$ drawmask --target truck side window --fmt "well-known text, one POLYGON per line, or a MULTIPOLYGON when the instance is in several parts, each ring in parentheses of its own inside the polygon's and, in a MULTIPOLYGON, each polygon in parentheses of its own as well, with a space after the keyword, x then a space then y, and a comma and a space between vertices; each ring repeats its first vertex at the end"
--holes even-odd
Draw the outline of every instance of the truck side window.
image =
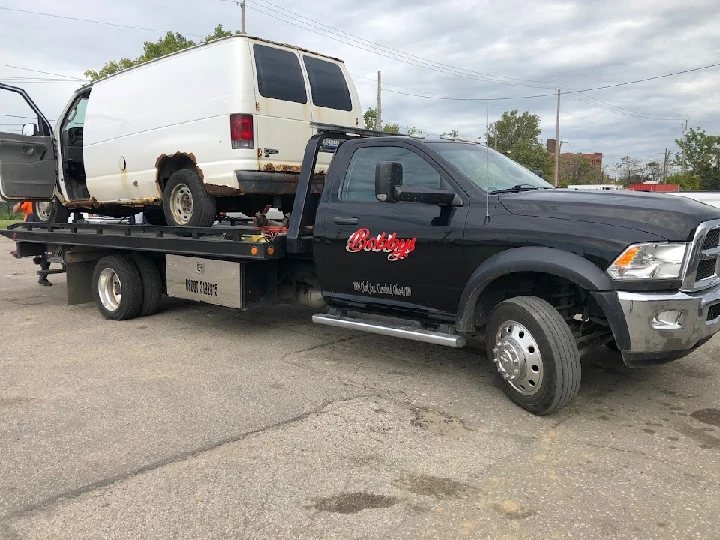
POLYGON ((352 111, 352 103, 349 90, 343 73, 339 65, 312 57, 307 56, 303 56, 304 61, 310 83, 312 99, 316 106, 330 108, 338 110, 348 111, 352 111))
POLYGON ((441 175, 426 161, 419 155, 411 150, 400 147, 365 147, 355 151, 348 167, 341 189, 340 199, 351 201, 372 201, 377 202, 375 191, 375 170, 378 162, 387 161, 401 162, 404 171, 403 185, 410 187, 426 187, 441 188, 441 175))
POLYGON ((253 44, 259 93, 264 97, 304 104, 308 102, 304 79, 298 57, 295 53, 277 48, 255 44, 253 44))

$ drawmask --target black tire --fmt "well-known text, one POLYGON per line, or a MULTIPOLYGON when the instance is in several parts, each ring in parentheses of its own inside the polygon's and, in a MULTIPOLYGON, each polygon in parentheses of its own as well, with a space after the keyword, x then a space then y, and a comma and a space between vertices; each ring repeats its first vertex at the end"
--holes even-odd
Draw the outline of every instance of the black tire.
POLYGON ((145 220, 148 224, 155 226, 166 226, 167 222, 163 210, 159 208, 155 208, 149 209, 143 212, 145 220))
POLYGON ((216 218, 217 210, 215 197, 208 194, 202 181, 196 171, 182 169, 171 175, 164 189, 163 196, 163 211, 168 225, 175 226, 206 227, 212 226, 216 218), (173 202, 179 190, 186 190, 185 201, 189 200, 191 209, 183 213, 173 211, 173 208, 179 206, 173 202))
POLYGON ((143 317, 155 314, 159 309, 163 293, 163 288, 162 279, 159 268, 152 260, 145 256, 138 254, 132 254, 130 258, 136 267, 139 273, 142 285, 142 301, 139 316, 143 317))
POLYGON ((116 320, 128 320, 137 317, 142 306, 143 296, 142 282, 137 268, 129 258, 116 255, 103 257, 96 265, 93 276, 93 293, 98 309, 104 318, 116 320), (116 275, 119 282, 119 299, 109 291, 113 287, 107 282, 115 277, 116 275), (107 270, 109 274, 103 274, 107 270))
POLYGON ((492 312, 486 330, 487 355, 498 367, 498 377, 507 396, 516 404, 535 415, 545 415, 561 408, 568 404, 579 391, 581 378, 580 356, 572 332, 560 313, 547 302, 537 297, 516 297, 500 303, 492 312), (507 361, 519 357, 521 349, 526 368, 517 367, 517 378, 511 382, 502 375, 500 366, 522 366, 507 361), (495 348, 500 349, 496 357, 495 348), (512 321, 519 324, 513 326, 512 321), (503 339, 498 339, 501 334, 503 339))
POLYGON ((33 202, 33 213, 37 222, 44 223, 68 223, 71 211, 64 207, 60 200, 54 198, 48 202, 33 202))

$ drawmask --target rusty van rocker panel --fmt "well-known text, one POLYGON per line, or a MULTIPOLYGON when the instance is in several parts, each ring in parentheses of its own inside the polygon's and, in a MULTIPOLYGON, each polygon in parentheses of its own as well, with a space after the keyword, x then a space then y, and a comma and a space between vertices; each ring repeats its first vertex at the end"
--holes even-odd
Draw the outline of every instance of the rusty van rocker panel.
POLYGON ((457 266, 465 266, 463 232, 469 208, 467 195, 441 165, 420 145, 411 140, 387 139, 372 139, 341 146, 333 162, 318 213, 322 223, 315 230, 315 253, 323 263, 317 269, 323 291, 333 305, 365 306, 370 309, 423 313, 450 320, 454 317, 464 285, 457 278, 457 266), (464 206, 443 208, 428 204, 401 202, 393 203, 349 201, 339 199, 339 191, 353 153, 358 148, 391 146, 404 147, 417 153, 439 172, 444 182, 459 194, 464 206))

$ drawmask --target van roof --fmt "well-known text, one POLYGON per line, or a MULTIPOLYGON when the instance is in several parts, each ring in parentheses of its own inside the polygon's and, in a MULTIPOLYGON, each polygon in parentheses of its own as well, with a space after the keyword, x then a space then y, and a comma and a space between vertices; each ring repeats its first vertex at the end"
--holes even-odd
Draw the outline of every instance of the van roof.
POLYGON ((245 39, 251 41, 269 44, 292 49, 302 52, 311 54, 331 60, 340 63, 345 63, 341 59, 313 51, 289 44, 274 41, 254 36, 236 34, 234 35, 205 42, 177 51, 143 63, 117 72, 87 84, 80 88, 87 88, 93 85, 134 69, 142 67, 173 56, 183 54, 196 49, 221 42, 236 39, 245 39))

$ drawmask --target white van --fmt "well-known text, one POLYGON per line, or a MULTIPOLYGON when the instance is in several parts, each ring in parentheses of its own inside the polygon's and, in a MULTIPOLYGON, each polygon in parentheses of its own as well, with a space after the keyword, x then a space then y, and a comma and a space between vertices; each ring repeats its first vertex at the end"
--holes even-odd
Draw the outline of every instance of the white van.
MULTIPOLYGON (((155 224, 210 226, 219 211, 238 211, 250 215, 267 205, 290 209, 307 141, 314 133, 311 122, 358 127, 362 115, 359 98, 343 61, 291 46, 247 36, 234 36, 200 45, 135 67, 78 89, 59 119, 53 135, 38 109, 38 136, 0 134, 0 195, 7 200, 53 200, 36 208, 41 220, 66 221, 70 210, 124 217, 143 209, 147 220, 155 224), (58 150, 53 153, 52 137, 58 150), (55 157, 56 165, 48 164, 55 157)), ((332 155, 326 153, 319 156, 316 172, 322 175, 332 155)))

